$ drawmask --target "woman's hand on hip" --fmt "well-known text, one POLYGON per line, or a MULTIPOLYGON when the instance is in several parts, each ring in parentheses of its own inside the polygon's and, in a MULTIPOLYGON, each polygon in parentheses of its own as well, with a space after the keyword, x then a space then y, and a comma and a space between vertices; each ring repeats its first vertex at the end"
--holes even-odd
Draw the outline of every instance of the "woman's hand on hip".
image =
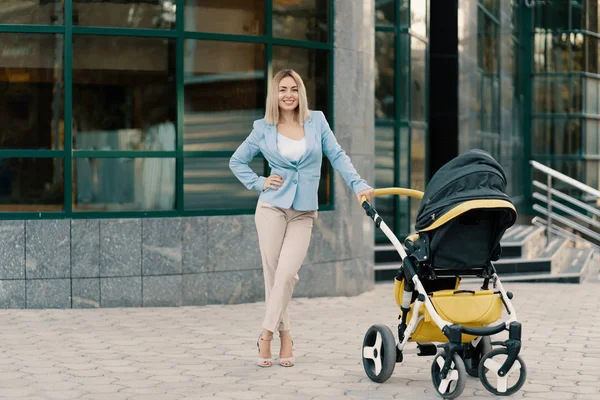
POLYGON ((280 187, 283 185, 284 181, 282 177, 278 175, 270 175, 265 181, 264 185, 263 186, 263 190, 269 189, 278 190, 278 187, 280 187))
POLYGON ((374 189, 370 188, 362 191, 357 195, 359 204, 362 205, 363 199, 362 201, 363 196, 366 197, 368 202, 371 202, 374 197, 375 197, 375 193, 374 189))

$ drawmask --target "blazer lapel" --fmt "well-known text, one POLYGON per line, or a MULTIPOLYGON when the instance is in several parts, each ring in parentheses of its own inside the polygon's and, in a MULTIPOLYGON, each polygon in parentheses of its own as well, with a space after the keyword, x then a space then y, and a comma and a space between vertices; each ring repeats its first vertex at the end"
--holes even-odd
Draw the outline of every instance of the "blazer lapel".
POLYGON ((304 127, 306 142, 306 151, 297 163, 301 163, 309 155, 313 148, 316 140, 316 132, 312 118, 310 118, 304 122, 304 127))

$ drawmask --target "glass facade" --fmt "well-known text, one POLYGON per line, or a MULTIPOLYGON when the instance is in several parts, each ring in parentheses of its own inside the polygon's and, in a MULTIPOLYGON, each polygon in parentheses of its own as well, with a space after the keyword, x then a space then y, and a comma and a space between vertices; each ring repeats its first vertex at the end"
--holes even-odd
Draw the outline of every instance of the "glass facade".
POLYGON ((595 188, 599 187, 600 152, 599 137, 600 110, 598 101, 600 81, 599 58, 599 5, 597 0, 555 1, 536 2, 533 14, 532 32, 533 54, 532 155, 534 159, 543 163, 595 188))
MULTIPOLYGON (((0 213, 11 212, 10 217, 29 218, 204 215, 253 212, 256 196, 241 185, 229 170, 228 159, 252 129, 252 122, 262 117, 269 79, 278 69, 292 67, 305 78, 310 108, 322 110, 332 120, 333 0, 86 0, 7 0, 0 2, 0 153, 0 213)), ((323 210, 332 205, 330 164, 324 163, 319 199, 323 210)), ((269 174, 267 162, 259 156, 250 165, 260 175, 269 174)))
MULTIPOLYGON (((375 186, 379 188, 386 187, 401 187, 424 190, 427 173, 428 107, 428 96, 429 0, 376 0, 375 11, 376 26, 375 39, 375 112, 376 128, 375 147, 376 171, 375 186)), ((419 202, 395 196, 376 199, 377 209, 387 223, 397 234, 402 235, 411 232, 419 202)), ((386 242, 385 236, 377 229, 376 240, 386 242)))

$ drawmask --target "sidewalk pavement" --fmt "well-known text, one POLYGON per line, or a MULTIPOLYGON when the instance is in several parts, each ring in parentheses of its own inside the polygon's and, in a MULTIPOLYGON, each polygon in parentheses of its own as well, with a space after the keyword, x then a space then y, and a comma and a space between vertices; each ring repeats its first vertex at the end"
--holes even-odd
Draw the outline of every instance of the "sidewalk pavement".
MULTIPOLYGON (((50 310, 0 310, 0 399, 22 399, 224 399, 437 399, 430 377, 431 357, 406 356, 404 362, 397 365, 393 376, 384 384, 372 383, 362 369, 360 352, 363 336, 370 325, 380 323, 395 325, 398 312, 390 284, 380 284, 373 291, 353 298, 293 299, 291 310, 297 365, 291 369, 277 365, 263 370, 255 365, 256 342, 265 303, 220 306, 140 309, 50 310)), ((600 283, 568 284, 512 284, 504 285, 516 295, 513 300, 523 327, 524 339, 522 355, 528 369, 527 383, 513 398, 561 399, 600 399, 600 283)), ((469 377, 462 399, 494 398, 477 379, 469 377)), ((278 353, 279 341, 273 340, 274 355, 278 353)))

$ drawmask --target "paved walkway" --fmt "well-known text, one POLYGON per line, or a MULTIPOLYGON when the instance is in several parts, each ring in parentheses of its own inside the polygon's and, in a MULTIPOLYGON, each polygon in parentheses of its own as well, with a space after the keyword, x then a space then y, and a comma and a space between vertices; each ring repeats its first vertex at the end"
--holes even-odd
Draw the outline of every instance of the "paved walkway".
MULTIPOLYGON (((393 377, 384 384, 375 384, 368 379, 362 369, 360 354, 362 339, 367 328, 374 323, 395 324, 397 312, 390 284, 378 285, 374 291, 352 298, 295 299, 291 307, 297 364, 294 368, 273 367, 264 370, 255 366, 256 342, 264 304, 175 308, 72 310, 0 310, 0 398, 5 399, 207 399, 430 399, 437 399, 430 380, 431 357, 406 356, 404 363, 397 365, 393 377)), ((529 371, 527 383, 513 398, 566 399, 600 399, 600 283, 585 283, 581 285, 540 284, 509 284, 507 288, 515 293, 514 303, 524 327, 525 340, 522 355, 529 371)), ((462 398, 493 398, 474 377, 469 379, 462 398)), ((279 342, 274 340, 274 351, 278 350, 279 342)))

